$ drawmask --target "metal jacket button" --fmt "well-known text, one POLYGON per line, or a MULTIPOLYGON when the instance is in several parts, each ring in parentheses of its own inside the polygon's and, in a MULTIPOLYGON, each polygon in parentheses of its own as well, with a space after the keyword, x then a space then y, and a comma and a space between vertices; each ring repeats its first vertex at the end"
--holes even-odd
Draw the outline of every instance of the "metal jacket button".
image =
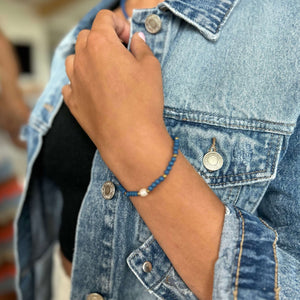
POLYGON ((203 159, 203 163, 206 169, 210 171, 216 171, 222 168, 223 164, 223 160, 222 156, 218 153, 213 151, 206 153, 203 159))
POLYGON ((161 20, 159 16, 154 14, 148 15, 145 21, 145 27, 148 32, 152 34, 154 34, 160 31, 161 29, 162 24, 161 20))
POLYGON ((144 272, 148 273, 152 271, 152 264, 148 261, 147 261, 143 264, 143 268, 142 266, 144 272))
POLYGON ((212 171, 216 171, 222 168, 223 164, 223 157, 217 152, 216 151, 216 138, 213 138, 212 141, 212 145, 208 153, 205 154, 203 158, 203 164, 207 170, 212 171))
POLYGON ((112 199, 115 193, 115 185, 110 181, 108 181, 104 183, 101 189, 101 192, 104 199, 108 200, 112 199))
POLYGON ((90 293, 92 294, 87 295, 86 300, 104 300, 104 299, 100 294, 94 293, 90 293))

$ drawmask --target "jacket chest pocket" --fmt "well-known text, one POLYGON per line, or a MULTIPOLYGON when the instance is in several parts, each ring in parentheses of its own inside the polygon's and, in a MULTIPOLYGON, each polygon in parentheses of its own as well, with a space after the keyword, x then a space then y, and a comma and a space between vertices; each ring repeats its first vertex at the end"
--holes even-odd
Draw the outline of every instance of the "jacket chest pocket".
MULTIPOLYGON (((268 129, 261 129, 257 123, 256 128, 245 125, 228 126, 217 124, 195 120, 190 116, 186 117, 181 115, 172 113, 171 115, 167 112, 165 115, 165 123, 170 134, 180 138, 180 150, 212 189, 222 202, 226 204, 231 203, 249 211, 254 212, 261 200, 271 180, 275 178, 280 155, 285 135, 268 129)), ((140 231, 140 242, 144 241, 151 234, 141 220, 140 231)))

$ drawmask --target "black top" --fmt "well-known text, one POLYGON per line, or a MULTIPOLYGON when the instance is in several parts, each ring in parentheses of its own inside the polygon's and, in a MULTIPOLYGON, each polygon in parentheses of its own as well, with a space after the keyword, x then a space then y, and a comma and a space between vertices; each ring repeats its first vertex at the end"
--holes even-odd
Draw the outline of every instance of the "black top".
POLYGON ((36 164, 37 168, 41 168, 43 174, 52 180, 61 190, 63 197, 63 201, 62 218, 59 236, 59 240, 63 254, 70 261, 72 261, 74 247, 77 218, 83 198, 86 192, 90 179, 90 175, 93 157, 95 153, 96 147, 71 114, 67 106, 63 103, 55 118, 51 128, 44 138, 43 145, 36 164))

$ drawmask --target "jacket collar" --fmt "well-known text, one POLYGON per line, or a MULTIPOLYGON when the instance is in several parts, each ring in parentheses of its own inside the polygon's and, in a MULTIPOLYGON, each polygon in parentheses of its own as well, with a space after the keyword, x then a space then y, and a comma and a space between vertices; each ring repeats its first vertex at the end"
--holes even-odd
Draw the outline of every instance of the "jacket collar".
POLYGON ((176 15, 180 17, 190 24, 194 26, 202 33, 205 38, 212 41, 216 41, 218 38, 221 30, 223 26, 239 0, 167 0, 164 2, 159 4, 160 9, 168 9, 176 15))
MULTIPOLYGON (((161 10, 168 9, 173 13, 198 29, 204 37, 211 41, 215 41, 219 38, 220 32, 223 26, 239 0, 167 0, 157 5, 161 10)), ((75 31, 75 37, 83 28, 90 28, 98 11, 105 8, 111 8, 118 5, 119 0, 102 0, 99 4, 90 11, 79 23, 75 31)))

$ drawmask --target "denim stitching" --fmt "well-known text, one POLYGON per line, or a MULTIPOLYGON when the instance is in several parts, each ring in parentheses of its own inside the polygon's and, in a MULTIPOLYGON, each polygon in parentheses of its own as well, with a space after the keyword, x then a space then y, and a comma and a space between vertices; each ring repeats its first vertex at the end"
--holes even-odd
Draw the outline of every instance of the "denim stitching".
POLYGON ((231 187, 228 193, 227 197, 227 201, 230 202, 230 198, 233 190, 233 187, 231 187))
POLYGON ((206 176, 206 175, 203 171, 203 175, 202 176, 208 179, 218 179, 231 177, 240 176, 248 175, 253 174, 264 173, 268 170, 264 169, 263 170, 259 170, 250 172, 241 173, 237 174, 233 174, 220 176, 206 176))
POLYGON ((237 204, 238 200, 239 200, 239 196, 241 191, 241 187, 240 187, 237 193, 236 192, 236 196, 235 199, 233 203, 235 204, 233 205, 237 204))
POLYGON ((260 218, 259 218, 262 223, 269 229, 273 231, 275 235, 275 238, 272 246, 273 248, 274 257, 275 265, 275 273, 274 284, 275 300, 279 300, 279 297, 280 287, 278 287, 278 260, 277 255, 276 246, 278 239, 278 235, 276 230, 275 230, 270 226, 263 220, 260 218))
MULTIPOLYGON (((208 18, 216 15, 210 13, 206 10, 204 9, 200 9, 202 10, 197 9, 193 6, 188 5, 187 3, 183 3, 185 6, 195 11, 199 12, 199 14, 203 16, 209 20, 209 24, 199 24, 199 22, 197 22, 197 19, 190 16, 188 18, 192 23, 194 26, 195 24, 207 30, 213 34, 217 34, 220 30, 221 25, 223 25, 223 22, 227 15, 223 8, 222 14, 223 14, 221 22, 216 22, 208 18), (204 14, 207 13, 207 15, 204 14)), ((183 17, 187 17, 178 11, 176 11, 177 14, 183 18, 183 17)), ((232 10, 233 5, 231 5, 231 7, 227 10, 232 10)), ((183 2, 179 1, 177 2, 181 3, 183 2)))
POLYGON ((245 233, 245 221, 240 210, 237 208, 239 214, 242 221, 242 236, 240 244, 240 251, 238 259, 238 264, 236 274, 235 287, 233 292, 234 300, 237 300, 238 292, 238 288, 239 274, 241 262, 242 254, 243 250, 243 246, 245 233))
MULTIPOLYGON (((220 176, 208 176, 200 170, 198 171, 202 177, 203 177, 207 179, 217 179, 228 178, 238 176, 243 176, 252 174, 256 174, 263 173, 267 172, 267 169, 263 169, 265 170, 260 170, 251 172, 236 174, 220 176)), ((260 179, 264 179, 271 178, 272 175, 275 169, 276 163, 276 158, 274 158, 272 162, 271 173, 271 175, 257 178, 246 179, 238 181, 233 181, 229 183, 231 183, 240 183, 248 181, 256 181, 260 179)), ((280 146, 280 138, 278 135, 277 140, 277 144, 275 153, 278 153, 280 146)), ((266 165, 270 164, 269 163, 271 150, 270 148, 268 153, 266 165)), ((220 185, 220 186, 228 183, 228 182, 224 183, 215 183, 209 184, 212 186, 220 185)), ((274 136, 273 133, 272 136, 274 136)))
MULTIPOLYGON (((296 126, 296 123, 289 123, 277 122, 266 120, 262 120, 253 118, 251 120, 259 122, 271 124, 275 125, 292 126, 296 126)), ((172 112, 175 112, 182 115, 184 113, 189 113, 191 112, 190 111, 179 108, 173 107, 165 106, 165 110, 168 110, 172 112)), ((224 116, 222 115, 213 114, 209 114, 201 112, 201 111, 194 110, 190 113, 196 113, 202 115, 207 115, 215 117, 224 118, 224 116)), ((231 118, 229 119, 233 120, 244 121, 238 118, 231 118)), ((165 112, 166 116, 168 113, 169 112, 165 112)), ((188 120, 184 118, 183 118, 182 120, 188 120)), ((175 117, 179 118, 176 116, 175 116, 175 117)), ((173 116, 172 114, 171 116, 173 116)))
MULTIPOLYGON (((224 23, 224 19, 225 21, 231 12, 237 1, 235 0, 233 1, 232 1, 230 6, 229 9, 228 8, 224 15, 221 22, 219 24, 216 30, 216 34, 217 33, 219 32, 221 27, 224 23)), ((220 3, 217 7, 221 10, 222 10, 221 4, 220 3)), ((213 16, 215 15, 213 14, 212 14, 213 16)))
MULTIPOLYGON (((207 178, 208 179, 212 178, 217 179, 231 177, 238 176, 242 176, 252 174, 264 173, 267 172, 267 168, 260 170, 236 174, 219 176, 206 176, 205 172, 204 174, 203 172, 203 177, 207 178)), ((266 165, 269 165, 269 161, 271 157, 271 147, 269 147, 269 150, 267 156, 266 165)), ((278 153, 280 141, 280 137, 278 135, 276 144, 277 144, 275 153, 278 153)), ((272 163, 272 165, 271 172, 273 173, 275 166, 274 161, 276 161, 276 159, 274 159, 272 163)), ((272 134, 272 140, 275 134, 272 134)), ((268 143, 269 145, 270 143, 270 142, 268 143)), ((269 140, 271 141, 271 139, 269 140)))
MULTIPOLYGON (((141 257, 141 258, 145 256, 144 251, 144 249, 146 249, 150 247, 156 240, 155 241, 154 237, 150 243, 148 240, 139 248, 138 247, 138 251, 134 253, 134 254, 130 256, 130 260, 132 260, 137 256, 141 257), (140 256, 140 252, 142 252, 142 257, 140 256)), ((155 287, 162 283, 166 276, 170 271, 170 270, 172 267, 172 265, 171 265, 166 273, 166 274, 163 278, 163 279, 158 280, 152 284, 149 288, 151 290, 155 289, 155 287)), ((134 266, 136 267, 136 265, 134 262, 134 266)), ((140 277, 139 273, 137 273, 139 277, 140 277)), ((144 283, 145 283, 145 281, 141 279, 144 283)), ((146 283, 145 285, 147 285, 146 283)), ((149 238, 150 240, 150 237, 149 238)))
MULTIPOLYGON (((278 129, 273 129, 255 126, 253 125, 243 125, 227 124, 229 125, 221 124, 216 122, 205 120, 200 121, 195 119, 187 118, 181 118, 176 116, 172 116, 165 113, 165 117, 177 120, 204 124, 208 124, 210 125, 226 127, 227 128, 251 130, 256 130, 265 132, 269 132, 287 135, 293 134, 289 131, 278 129)), ((265 122, 276 125, 293 126, 295 127, 295 124, 286 124, 264 121, 265 122)))
POLYGON ((247 182, 256 182, 262 179, 269 179, 272 177, 270 176, 265 176, 263 177, 255 178, 242 180, 238 181, 227 182, 219 183, 208 183, 209 186, 221 186, 219 187, 225 186, 229 184, 237 184, 247 182))

